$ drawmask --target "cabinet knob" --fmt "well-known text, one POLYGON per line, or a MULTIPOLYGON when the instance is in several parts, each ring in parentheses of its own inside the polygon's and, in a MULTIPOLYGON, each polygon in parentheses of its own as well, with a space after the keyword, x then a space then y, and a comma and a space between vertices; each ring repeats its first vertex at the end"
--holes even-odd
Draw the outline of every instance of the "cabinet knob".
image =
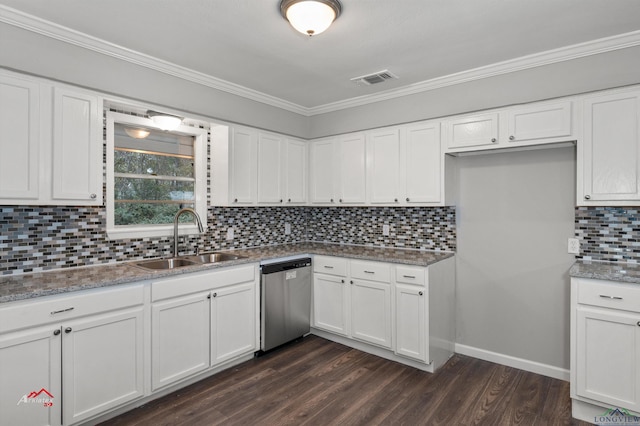
POLYGON ((332 199, 331 197, 330 202, 333 203, 334 201, 333 197, 332 199))
POLYGON ((71 332, 72 330, 72 328, 71 327, 67 327, 66 329, 65 327, 65 333, 67 333, 67 334, 71 332))
POLYGON ((423 292, 421 291, 418 293, 421 297, 423 294, 423 292))
POLYGON ((289 197, 288 202, 291 202, 291 199, 289 197))
POLYGON ((406 200, 406 202, 409 202, 410 200, 411 199, 407 197, 406 200))
POLYGON ((496 141, 496 138, 492 138, 491 141, 493 143, 497 142, 496 141))
POLYGON ((350 284, 354 285, 352 284, 354 284, 353 280, 350 280, 350 284))
POLYGON ((341 203, 344 201, 341 199, 339 199, 339 202, 341 203))
POLYGON ((91 199, 95 199, 97 198, 97 194, 93 193, 91 195, 90 193, 90 197, 91 199))
POLYGON ((280 199, 279 202, 282 203, 283 203, 283 199, 280 199))
POLYGON ((238 201, 238 199, 236 198, 232 201, 235 203, 239 202, 238 201))
POLYGON ((57 329, 53 331, 53 335, 56 336, 60 334, 61 333, 60 329, 57 329))
POLYGON ((346 281, 343 279, 342 278, 341 283, 344 283, 346 281))
POLYGON ((639 322, 638 320, 637 325, 640 326, 640 321, 639 322))
POLYGON ((394 202, 398 202, 398 199, 396 198, 395 197, 394 202))
POLYGON ((510 137, 509 135, 509 140, 515 140, 515 136, 511 135, 510 137))
POLYGON ((583 197, 587 200, 589 200, 591 198, 590 195, 586 195, 583 197))
POLYGON ((217 298, 217 293, 214 292, 212 296, 215 298, 216 296, 217 298))

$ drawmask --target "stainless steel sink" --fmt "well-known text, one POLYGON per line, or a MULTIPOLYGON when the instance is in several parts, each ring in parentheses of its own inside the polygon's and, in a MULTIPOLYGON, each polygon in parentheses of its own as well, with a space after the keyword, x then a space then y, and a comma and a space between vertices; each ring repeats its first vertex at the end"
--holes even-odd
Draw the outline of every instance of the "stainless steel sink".
POLYGON ((244 257, 229 253, 215 252, 210 253, 204 253, 199 255, 185 256, 186 259, 199 263, 206 264, 221 262, 226 261, 242 259, 244 257))
POLYGON ((148 269, 157 270, 165 270, 178 268, 188 266, 192 266, 198 264, 202 262, 198 262, 184 258, 168 258, 166 259, 161 259, 145 261, 136 263, 136 267, 137 266, 148 269))
POLYGON ((205 264, 209 264, 226 261, 241 259, 244 257, 233 254, 220 252, 212 252, 198 255, 188 255, 184 256, 138 262, 134 265, 144 268, 154 270, 168 270, 187 266, 191 266, 205 264))

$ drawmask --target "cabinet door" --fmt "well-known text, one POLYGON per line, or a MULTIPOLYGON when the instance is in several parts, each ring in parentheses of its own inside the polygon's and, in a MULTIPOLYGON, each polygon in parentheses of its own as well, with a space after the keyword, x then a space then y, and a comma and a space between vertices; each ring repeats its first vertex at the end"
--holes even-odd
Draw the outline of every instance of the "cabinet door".
POLYGON ((313 283, 313 326, 320 329, 343 335, 348 335, 348 311, 349 307, 348 298, 348 287, 343 278, 318 274, 314 274, 313 283))
POLYGON ((640 91, 589 98, 584 103, 584 137, 582 161, 583 169, 583 198, 588 201, 640 201, 640 195, 640 91))
POLYGON ((206 369, 210 366, 209 356, 210 344, 210 307, 209 292, 175 298, 153 304, 151 309, 152 313, 151 325, 152 341, 151 357, 152 361, 152 390, 155 390, 206 369))
POLYGON ((446 134, 446 145, 449 150, 455 150, 460 148, 477 147, 484 147, 498 144, 498 113, 485 114, 470 116, 449 120, 445 122, 446 134))
POLYGON ((37 83, 0 74, 0 198, 24 203, 35 202, 39 196, 39 188, 40 110, 39 97, 41 92, 37 83))
POLYGON ((637 412, 640 406, 640 314, 613 310, 597 309, 579 306, 576 315, 576 395, 637 412))
POLYGON ((307 182, 307 143, 302 141, 292 140, 286 140, 285 144, 283 165, 285 172, 284 174, 285 178, 284 186, 285 190, 285 201, 289 204, 302 204, 306 202, 307 198, 306 194, 307 182))
POLYGON ((391 328, 391 284, 359 280, 350 280, 351 294, 351 337, 357 339, 391 349, 392 345, 391 328))
POLYGON ((81 205, 102 205, 102 166, 103 154, 101 106, 98 97, 81 92, 55 87, 54 92, 53 139, 52 149, 53 153, 53 165, 52 198, 53 202, 70 202, 81 205))
POLYGON ((333 138, 327 140, 315 141, 310 144, 310 189, 309 187, 310 202, 314 204, 330 204, 335 202, 335 194, 334 183, 336 180, 336 175, 339 171, 337 166, 334 148, 336 142, 333 138))
POLYGON ((60 425, 62 397, 61 392, 61 346, 60 327, 49 326, 30 330, 6 334, 0 338, 0 424, 7 425, 60 425))
POLYGON ((405 200, 406 204, 437 203, 442 202, 442 181, 443 177, 440 132, 439 123, 427 123, 418 125, 407 127, 404 133, 404 151, 405 161, 404 174, 405 200))
POLYGON ((508 143, 513 144, 526 141, 566 137, 568 139, 572 135, 571 116, 571 101, 540 104, 535 104, 528 106, 510 108, 506 110, 507 123, 508 127, 508 143))
POLYGON ((64 424, 72 424, 144 396, 143 379, 144 368, 143 361, 143 306, 140 307, 92 317, 63 324, 62 340, 63 350, 63 379, 64 401, 63 416, 64 424))
POLYGON ((282 138, 273 134, 260 133, 258 137, 258 178, 257 182, 258 196, 258 203, 265 204, 279 204, 283 202, 282 185, 282 138))
POLYGON ((394 204, 399 202, 400 152, 400 138, 398 129, 389 129, 382 131, 372 132, 367 143, 367 157, 369 180, 369 201, 374 204, 394 204))
POLYGON ((253 281, 213 290, 212 294, 211 321, 211 364, 214 365, 241 355, 257 351, 256 340, 257 321, 256 312, 256 285, 253 281))
POLYGON ((230 197, 232 205, 252 204, 256 201, 257 167, 257 132, 253 129, 238 127, 233 129, 230 155, 231 195, 230 197))
POLYGON ((396 354, 418 360, 422 362, 428 362, 428 331, 426 327, 427 303, 426 290, 422 287, 410 285, 396 284, 395 289, 396 335, 395 350, 396 354))
POLYGON ((340 162, 338 182, 338 202, 346 204, 364 204, 366 201, 366 145, 364 135, 360 134, 346 136, 338 140, 338 158, 340 162))

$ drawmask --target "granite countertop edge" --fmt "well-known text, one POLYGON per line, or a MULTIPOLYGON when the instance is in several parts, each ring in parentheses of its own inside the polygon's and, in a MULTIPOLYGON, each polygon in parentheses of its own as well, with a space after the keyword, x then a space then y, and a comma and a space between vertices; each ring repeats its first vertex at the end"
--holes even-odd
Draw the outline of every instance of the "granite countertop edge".
POLYGON ((631 263, 617 262, 592 261, 586 260, 577 260, 572 266, 569 271, 570 276, 576 278, 585 278, 627 283, 636 284, 640 284, 640 265, 631 263))
POLYGON ((419 250, 396 248, 384 248, 326 243, 294 243, 245 249, 225 250, 215 250, 221 252, 231 252, 244 258, 210 264, 197 265, 168 270, 148 270, 134 265, 143 260, 62 269, 17 275, 0 276, 0 305, 9 302, 32 299, 78 291, 115 286, 125 284, 159 279, 167 277, 212 270, 246 264, 266 262, 277 259, 303 255, 322 255, 342 257, 353 259, 384 262, 425 267, 454 256, 453 252, 419 250))

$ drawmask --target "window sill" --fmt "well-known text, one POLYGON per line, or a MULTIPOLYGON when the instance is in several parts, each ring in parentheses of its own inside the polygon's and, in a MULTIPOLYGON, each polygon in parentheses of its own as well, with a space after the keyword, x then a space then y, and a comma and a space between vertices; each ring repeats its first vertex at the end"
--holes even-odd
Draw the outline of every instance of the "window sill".
MULTIPOLYGON (((107 229, 107 236, 109 240, 113 240, 135 238, 165 237, 172 238, 173 236, 174 229, 173 225, 159 225, 157 226, 124 226, 116 228, 107 229)), ((180 224, 178 230, 180 236, 185 235, 195 235, 199 234, 198 227, 194 224, 180 224)), ((206 223, 203 223, 206 233, 206 223)))

